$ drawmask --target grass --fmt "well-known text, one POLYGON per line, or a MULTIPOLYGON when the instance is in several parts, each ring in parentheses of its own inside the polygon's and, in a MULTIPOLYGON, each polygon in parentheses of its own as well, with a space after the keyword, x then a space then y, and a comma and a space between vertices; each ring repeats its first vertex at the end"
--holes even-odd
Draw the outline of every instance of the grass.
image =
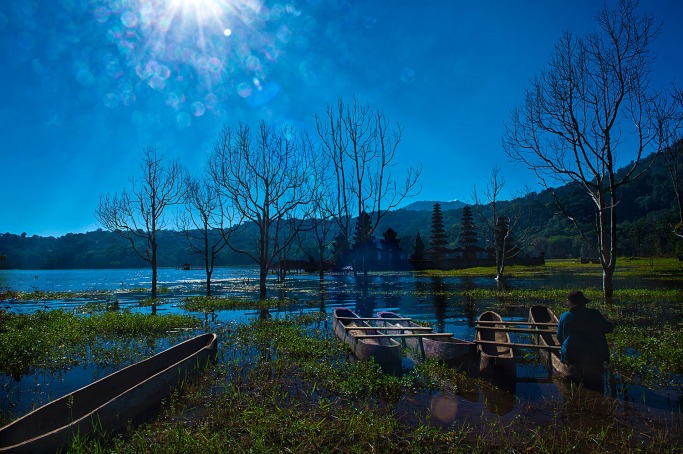
MULTIPOLYGON (((676 258, 648 258, 620 257, 617 261, 615 276, 620 277, 630 276, 666 278, 678 281, 683 281, 683 263, 676 258)), ((580 276, 592 276, 601 275, 602 271, 601 265, 592 263, 582 264, 576 259, 547 259, 545 266, 533 266, 511 265, 506 266, 505 273, 508 277, 541 277, 559 273, 580 276)), ((475 277, 488 276, 495 276, 495 267, 491 266, 441 271, 443 270, 430 270, 418 272, 422 275, 431 276, 475 277)))
POLYGON ((661 423, 648 416, 637 429, 629 425, 638 417, 628 412, 621 403, 570 389, 563 402, 541 403, 551 410, 547 421, 539 423, 535 408, 522 408, 512 417, 499 417, 489 414, 467 420, 457 418, 445 426, 434 423, 428 398, 438 395, 453 396, 470 382, 463 373, 432 361, 418 365, 411 373, 398 377, 382 374, 374 363, 352 361, 344 344, 332 338, 323 318, 307 316, 275 320, 257 320, 248 325, 227 327, 220 335, 222 361, 196 383, 186 386, 166 404, 163 412, 153 421, 105 442, 78 440, 73 447, 75 452, 129 452, 278 453, 282 452, 315 453, 407 452, 414 453, 509 452, 674 452, 682 441, 680 418, 661 423))
POLYGON ((181 302, 181 306, 185 311, 194 312, 210 313, 223 310, 252 309, 266 310, 267 309, 287 307, 293 305, 296 301, 289 299, 277 299, 273 298, 264 300, 247 300, 227 297, 209 296, 194 296, 185 298, 181 302))
POLYGON ((179 315, 149 315, 126 312, 106 312, 83 316, 76 313, 60 310, 44 311, 40 310, 30 314, 4 313, 2 317, 2 333, 0 337, 0 373, 15 377, 29 374, 38 369, 49 371, 60 371, 86 363, 90 360, 108 364, 107 358, 115 362, 132 355, 130 339, 139 339, 139 344, 145 346, 149 338, 174 337, 168 332, 182 328, 197 328, 201 322, 194 317, 179 315))

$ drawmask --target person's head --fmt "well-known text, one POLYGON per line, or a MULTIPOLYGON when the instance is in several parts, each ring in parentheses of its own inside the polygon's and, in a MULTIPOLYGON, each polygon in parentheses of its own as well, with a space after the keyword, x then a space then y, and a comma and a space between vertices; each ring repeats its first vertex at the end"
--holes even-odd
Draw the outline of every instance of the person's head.
POLYGON ((565 307, 583 306, 592 300, 588 299, 580 290, 575 290, 568 293, 565 303, 565 307))

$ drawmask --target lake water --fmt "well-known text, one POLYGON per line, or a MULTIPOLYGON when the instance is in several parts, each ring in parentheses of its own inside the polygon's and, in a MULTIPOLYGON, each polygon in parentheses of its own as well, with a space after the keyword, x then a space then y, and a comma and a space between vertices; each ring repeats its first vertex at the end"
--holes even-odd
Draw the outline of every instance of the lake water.
MULTIPOLYGON (((377 310, 391 310, 404 316, 432 323, 436 331, 453 333, 456 337, 472 340, 475 334, 475 324, 478 314, 494 306, 496 301, 480 301, 475 305, 454 293, 467 289, 496 289, 496 283, 493 278, 426 277, 407 272, 371 274, 367 297, 360 294, 353 274, 327 274, 321 284, 316 274, 289 274, 285 286, 279 286, 274 276, 270 278, 268 284, 269 297, 285 296, 299 302, 281 311, 273 310, 273 315, 323 310, 330 315, 334 307, 349 307, 362 316, 372 316, 377 310)), ((110 270, 0 270, 0 290, 60 292, 83 292, 101 290, 112 292, 122 309, 148 313, 151 308, 137 304, 148 296, 152 272, 148 269, 114 269, 110 270)), ((440 396, 439 405, 454 401, 465 415, 475 415, 491 410, 490 404, 497 402, 494 413, 512 416, 529 404, 539 404, 550 399, 561 399, 563 387, 548 379, 542 366, 532 361, 518 364, 518 379, 501 390, 477 385, 471 393, 458 396, 440 396)), ((111 371, 75 368, 56 377, 40 374, 16 382, 6 377, 0 395, 0 402, 5 411, 11 406, 13 413, 22 414, 33 406, 63 395, 85 385, 111 371)), ((179 305, 180 300, 188 296, 204 294, 205 275, 202 270, 159 269, 158 281, 163 302, 157 307, 160 313, 186 313, 179 305)), ((638 386, 617 385, 611 392, 625 403, 638 406, 648 412, 681 413, 680 389, 652 391, 638 386)), ((254 268, 217 268, 212 279, 214 294, 256 300, 258 293, 258 270, 254 268)), ((512 279, 506 284, 513 288, 582 288, 600 286, 601 276, 571 277, 558 275, 536 279, 512 279)), ((0 301, 0 309, 24 313, 42 309, 74 309, 93 300, 77 297, 25 302, 0 301)), ((232 310, 216 312, 212 324, 244 323, 259 315, 257 311, 232 310)), ((526 320, 528 309, 513 307, 497 308, 507 320, 526 320)), ((670 283, 643 282, 643 287, 660 286, 669 287, 670 283)), ((409 359, 404 366, 411 367, 409 359)), ((159 344, 156 351, 165 347, 159 344)))

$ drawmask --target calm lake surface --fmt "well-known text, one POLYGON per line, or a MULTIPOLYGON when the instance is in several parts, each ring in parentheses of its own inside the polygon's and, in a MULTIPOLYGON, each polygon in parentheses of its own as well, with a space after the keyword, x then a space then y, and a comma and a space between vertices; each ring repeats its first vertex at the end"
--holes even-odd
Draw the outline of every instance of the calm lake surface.
MULTIPOLYGON (((322 284, 314 274, 289 274, 285 286, 279 286, 274 277, 268 282, 268 297, 285 296, 298 302, 286 309, 270 311, 273 316, 322 310, 331 315, 333 307, 349 307, 361 316, 372 316, 377 310, 392 310, 404 316, 432 323, 436 331, 453 333, 458 338, 474 340, 476 318, 482 312, 494 306, 496 301, 472 303, 453 293, 468 289, 496 289, 494 278, 426 277, 407 272, 371 274, 368 295, 364 298, 359 292, 353 274, 327 274, 322 284)), ((433 415, 445 414, 449 417, 438 423, 449 424, 453 419, 479 417, 488 412, 511 418, 530 406, 541 414, 554 411, 547 408, 546 401, 560 399, 568 392, 566 386, 548 379, 544 368, 532 360, 518 364, 518 380, 499 389, 479 384, 454 396, 446 395, 414 396, 407 406, 421 405, 431 409, 433 415)), ((112 269, 108 270, 0 270, 0 288, 20 291, 73 292, 105 290, 113 293, 121 308, 137 312, 151 312, 150 307, 138 305, 142 299, 149 297, 151 274, 149 269, 112 269)), ((64 395, 112 372, 91 367, 77 367, 54 376, 38 372, 17 382, 10 377, 3 378, 0 399, 1 409, 20 416, 35 406, 64 395)), ((617 382, 607 391, 623 403, 648 417, 656 415, 680 416, 682 409, 680 386, 675 389, 650 390, 634 385, 625 386, 617 382)), ((159 287, 164 290, 160 297, 164 302, 158 306, 158 313, 187 313, 178 305, 183 297, 205 294, 205 273, 201 270, 166 269, 159 269, 159 287)), ((212 279, 214 294, 254 300, 258 292, 258 270, 254 268, 217 268, 212 279)), ((532 279, 510 279, 506 284, 511 288, 574 288, 601 287, 601 275, 571 278, 561 275, 532 279)), ((0 309, 20 313, 27 313, 43 309, 77 309, 94 300, 83 298, 69 298, 26 302, 0 301, 0 309)), ((215 326, 247 322, 260 314, 256 310, 218 311, 210 322, 215 326)), ((671 288, 671 282, 631 281, 616 281, 614 287, 671 288)), ((527 320, 527 308, 510 307, 500 312, 506 320, 527 320)), ((163 342, 150 347, 149 355, 168 346, 163 342)), ((403 367, 411 368, 411 360, 406 360, 403 367)))

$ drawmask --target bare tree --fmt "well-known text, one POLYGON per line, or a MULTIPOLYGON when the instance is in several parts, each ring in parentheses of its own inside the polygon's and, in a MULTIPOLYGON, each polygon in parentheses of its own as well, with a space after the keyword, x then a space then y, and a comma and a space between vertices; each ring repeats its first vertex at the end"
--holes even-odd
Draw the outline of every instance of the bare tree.
MULTIPOLYGON (((350 105, 344 104, 343 100, 339 99, 336 107, 328 105, 325 118, 316 115, 317 132, 322 142, 322 147, 333 166, 336 199, 333 206, 336 221, 344 237, 349 241, 352 235, 352 224, 364 212, 370 215, 370 225, 365 228, 371 234, 388 211, 397 206, 404 198, 416 193, 418 179, 421 173, 421 166, 409 168, 405 179, 399 184, 390 171, 395 164, 396 151, 402 137, 403 129, 400 125, 390 126, 382 111, 360 104, 357 99, 350 105)), ((364 283, 367 283, 367 268, 365 264, 365 254, 361 254, 361 265, 364 275, 364 283)))
POLYGON ((211 280, 215 265, 216 257, 225 248, 234 229, 232 222, 233 217, 229 207, 225 207, 221 199, 220 191, 210 177, 207 175, 201 179, 186 177, 185 211, 180 213, 178 223, 185 236, 192 251, 201 257, 206 276, 206 295, 211 297, 211 280))
POLYGON ((678 223, 672 228, 674 235, 683 238, 683 125, 683 90, 674 89, 673 94, 670 99, 665 100, 670 102, 661 102, 657 107, 658 122, 659 126, 660 142, 666 145, 662 152, 665 163, 670 176, 676 200, 678 215, 678 223))
MULTIPOLYGON (((501 195, 506 183, 506 179, 499 175, 498 167, 494 167, 491 171, 491 175, 487 185, 483 189, 480 197, 475 184, 473 192, 474 205, 480 219, 483 223, 482 234, 488 244, 492 245, 496 266, 496 279, 499 289, 504 289, 504 271, 509 259, 513 258, 523 250, 521 246, 525 241, 528 234, 528 229, 519 229, 525 213, 524 208, 517 203, 509 202, 507 209, 503 210, 500 206, 501 195), (517 235, 517 239, 513 243, 512 238, 513 233, 517 235)), ((528 200, 528 189, 527 191, 515 200, 521 201, 528 200)))
POLYGON ((266 282, 267 274, 273 263, 295 238, 303 222, 307 218, 309 205, 312 199, 311 180, 315 175, 310 171, 314 157, 310 140, 306 135, 287 129, 276 130, 262 121, 257 133, 253 136, 248 126, 241 124, 236 128, 224 128, 220 139, 215 145, 209 168, 212 176, 241 220, 253 223, 258 230, 253 249, 236 249, 229 241, 228 246, 236 252, 246 255, 259 265, 259 287, 261 300, 266 297, 266 282))
POLYGON ((561 211, 571 220, 599 259, 603 270, 603 288, 605 300, 610 301, 613 295, 613 278, 617 257, 617 208, 620 197, 620 188, 639 177, 647 168, 642 159, 647 150, 660 150, 653 111, 657 94, 650 89, 649 76, 654 62, 649 49, 657 33, 651 16, 636 14, 637 1, 621 0, 615 10, 604 6, 596 16, 600 30, 579 38, 566 31, 556 45, 547 69, 535 79, 525 93, 525 102, 511 114, 502 143, 508 156, 534 171, 541 184, 553 194, 561 211), (582 230, 551 187, 552 183, 577 184, 594 203, 596 212, 594 235, 582 230), (631 152, 632 161, 623 173, 616 174, 619 153, 625 148, 631 152))
POLYGON ((158 232, 166 226, 164 212, 169 206, 179 202, 183 194, 183 189, 181 183, 184 172, 180 164, 174 160, 165 165, 163 157, 158 155, 155 147, 148 146, 144 151, 141 168, 142 176, 140 182, 130 177, 131 191, 113 195, 105 194, 100 196, 100 202, 95 214, 98 223, 106 229, 117 233, 128 242, 137 255, 150 264, 152 271, 151 291, 153 300, 157 299, 157 264, 158 232))
POLYGON ((315 159, 311 169, 318 177, 310 181, 316 182, 316 186, 310 189, 312 194, 310 217, 306 224, 306 228, 300 231, 299 240, 299 248, 312 259, 315 253, 320 281, 324 280, 324 274, 329 259, 334 258, 328 255, 328 251, 334 240, 334 232, 338 229, 334 220, 335 213, 334 204, 333 175, 330 174, 330 161, 326 159, 315 159), (302 240, 312 238, 315 251, 307 252, 302 240))

